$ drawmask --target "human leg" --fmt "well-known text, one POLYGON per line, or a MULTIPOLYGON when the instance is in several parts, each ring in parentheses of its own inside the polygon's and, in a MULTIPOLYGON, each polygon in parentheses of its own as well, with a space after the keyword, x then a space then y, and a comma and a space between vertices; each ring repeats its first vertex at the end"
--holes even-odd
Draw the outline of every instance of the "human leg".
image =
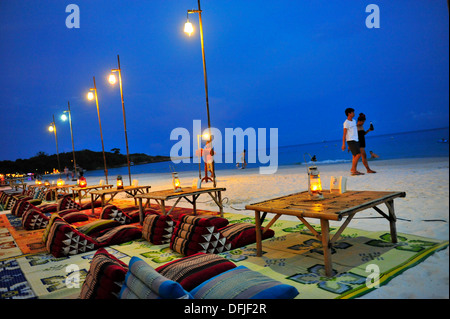
POLYGON ((366 151, 365 153, 365 148, 360 148, 361 158, 363 164, 366 168, 367 169, 367 173, 376 173, 376 171, 371 170, 368 163, 367 158, 366 151))

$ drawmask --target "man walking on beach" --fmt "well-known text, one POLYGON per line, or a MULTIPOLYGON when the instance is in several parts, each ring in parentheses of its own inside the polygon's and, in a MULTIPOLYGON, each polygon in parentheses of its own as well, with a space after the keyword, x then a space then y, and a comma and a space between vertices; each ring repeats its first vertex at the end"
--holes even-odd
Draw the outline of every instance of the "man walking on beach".
POLYGON ((352 162, 351 175, 365 175, 357 170, 357 164, 361 156, 358 137, 357 127, 357 123, 353 119, 355 115, 353 108, 347 108, 345 111, 347 118, 343 125, 344 129, 343 130, 343 136, 342 149, 344 152, 346 141, 349 148, 352 153, 352 162))

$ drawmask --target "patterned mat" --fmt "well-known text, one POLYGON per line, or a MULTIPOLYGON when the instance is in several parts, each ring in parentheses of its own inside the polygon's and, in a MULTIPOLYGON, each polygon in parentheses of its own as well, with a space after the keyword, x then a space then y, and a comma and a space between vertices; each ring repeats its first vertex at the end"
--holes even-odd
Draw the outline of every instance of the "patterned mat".
MULTIPOLYGON (((334 276, 329 278, 325 277, 321 244, 303 224, 292 221, 278 220, 272 227, 275 231, 275 237, 263 242, 263 257, 256 257, 256 246, 252 245, 219 254, 239 265, 244 265, 249 268, 296 287, 300 293, 297 298, 318 298, 322 299, 339 298, 356 298, 377 288, 374 284, 384 285, 388 283, 391 279, 419 263, 435 252, 448 246, 448 241, 442 241, 405 234, 398 234, 399 243, 391 244, 389 232, 371 232, 347 228, 337 242, 332 252, 334 276), (379 271, 379 282, 372 283, 376 271, 379 271)), ((1 227, 0 232, 0 299, 24 299, 37 298, 48 299, 75 298, 79 295, 80 289, 89 268, 90 262, 95 252, 90 252, 70 257, 56 258, 44 251, 35 253, 17 255, 19 247, 13 245, 10 239, 16 239, 10 235, 5 235, 5 228, 1 227), (14 257, 5 257, 1 252, 9 249, 14 257)), ((106 249, 127 264, 132 256, 138 256, 155 268, 183 256, 170 250, 168 245, 154 245, 142 239, 118 245, 111 246, 106 249)), ((241 222, 254 222, 254 219, 248 216, 227 213, 223 215, 232 223, 241 222)), ((0 226, 4 225, 5 221, 0 221, 0 226)), ((217 213, 204 211, 211 214, 217 213)))

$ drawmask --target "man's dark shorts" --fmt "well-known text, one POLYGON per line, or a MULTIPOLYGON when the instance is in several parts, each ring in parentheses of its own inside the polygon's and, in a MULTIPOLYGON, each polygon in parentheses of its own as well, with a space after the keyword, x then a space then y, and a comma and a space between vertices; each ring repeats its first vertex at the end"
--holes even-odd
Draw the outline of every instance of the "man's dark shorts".
POLYGON ((360 149, 359 142, 355 141, 347 141, 347 144, 353 156, 360 154, 360 149))

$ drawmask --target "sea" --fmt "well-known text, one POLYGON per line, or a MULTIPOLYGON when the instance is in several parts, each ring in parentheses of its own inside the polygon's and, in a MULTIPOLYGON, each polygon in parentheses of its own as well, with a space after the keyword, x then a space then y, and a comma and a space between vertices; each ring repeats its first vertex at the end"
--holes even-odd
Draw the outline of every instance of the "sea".
MULTIPOLYGON (((368 151, 372 151, 382 159, 419 158, 428 157, 449 157, 449 128, 444 128, 376 135, 372 132, 366 136, 366 153, 370 156, 368 151)), ((311 163, 311 158, 315 156, 317 164, 324 165, 329 164, 351 162, 352 154, 341 149, 342 139, 295 145, 281 146, 276 150, 265 150, 267 155, 275 156, 277 153, 278 166, 293 165, 303 165, 311 163)), ((167 162, 151 163, 131 166, 131 174, 156 174, 176 172, 199 171, 199 163, 191 158, 177 164, 171 161, 167 162)), ((215 161, 215 170, 236 169, 237 162, 225 163, 225 155, 216 154, 222 158, 222 163, 215 161)), ((108 176, 115 178, 117 175, 128 176, 128 166, 108 169, 108 176)), ((85 171, 84 177, 104 176, 104 170, 85 171)), ((253 163, 248 163, 246 168, 256 168, 270 164, 257 161, 253 163)), ((204 176, 204 164, 202 163, 200 168, 204 176)), ((237 158, 241 159, 240 151, 237 158)), ((236 158, 236 153, 232 158, 236 158)))

